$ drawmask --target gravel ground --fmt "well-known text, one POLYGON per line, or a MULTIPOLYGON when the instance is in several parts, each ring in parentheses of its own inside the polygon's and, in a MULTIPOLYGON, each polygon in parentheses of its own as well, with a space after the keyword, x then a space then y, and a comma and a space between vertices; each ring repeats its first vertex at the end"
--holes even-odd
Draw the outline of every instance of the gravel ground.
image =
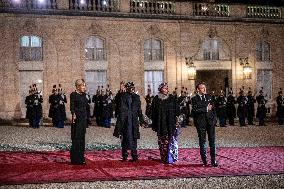
MULTIPOLYGON (((152 180, 117 181, 113 182, 106 181, 100 182, 88 182, 37 184, 17 185, 1 186, 0 188, 88 188, 178 188, 192 188, 196 189, 211 188, 265 188, 269 189, 280 188, 284 188, 284 175, 257 175, 255 176, 221 177, 195 178, 152 180)), ((19 150, 24 151, 36 151, 65 150, 69 148, 71 142, 70 137, 70 126, 66 126, 62 129, 50 127, 41 127, 38 129, 34 129, 23 126, 0 126, 0 150, 3 151, 19 150)), ((216 127, 216 133, 217 147, 244 147, 267 146, 284 146, 284 126, 279 126, 274 124, 270 124, 264 127, 254 126, 241 127, 237 126, 232 126, 224 128, 216 127)), ((91 126, 87 129, 86 140, 87 149, 93 150, 108 149, 115 149, 120 148, 118 139, 112 136, 113 130, 113 126, 111 129, 91 126)), ((195 127, 191 127, 183 128, 179 138, 179 144, 181 148, 187 148, 198 147, 198 139, 195 127)), ((138 149, 158 148, 155 134, 148 128, 141 128, 141 138, 138 142, 138 149)))

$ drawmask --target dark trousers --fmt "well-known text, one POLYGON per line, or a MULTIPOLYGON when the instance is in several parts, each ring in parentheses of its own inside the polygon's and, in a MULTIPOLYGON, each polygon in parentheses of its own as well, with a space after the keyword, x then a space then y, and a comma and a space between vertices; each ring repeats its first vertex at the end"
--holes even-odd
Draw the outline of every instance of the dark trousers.
POLYGON ((245 122, 245 117, 239 117, 239 120, 240 126, 245 126, 246 125, 245 122))
POLYGON ((259 119, 259 126, 264 126, 265 124, 265 117, 261 117, 257 118, 259 119))
POLYGON ((228 118, 229 120, 229 125, 234 125, 234 117, 230 117, 228 118))
POLYGON ((248 114, 247 121, 248 119, 248 125, 253 125, 253 114, 248 114))
POLYGON ((216 153, 215 136, 215 126, 213 125, 207 124, 209 123, 204 122, 204 124, 198 125, 196 125, 196 127, 198 134, 199 139, 200 153, 203 163, 207 162, 206 149, 206 132, 208 136, 209 145, 210 149, 211 162, 214 162, 216 159, 216 153))
POLYGON ((224 117, 219 117, 219 121, 220 127, 225 127, 226 123, 226 118, 224 117))
MULTIPOLYGON (((123 139, 122 139, 121 143, 122 151, 122 155, 123 159, 127 159, 128 155, 128 147, 127 140, 123 139)), ((137 160, 138 156, 137 151, 137 139, 133 139, 133 144, 131 152, 131 155, 133 160, 137 160)))
POLYGON ((35 128, 39 128, 40 119, 42 118, 35 116, 32 121, 32 127, 35 128))
POLYGON ((284 121, 284 118, 282 117, 278 117, 278 123, 279 125, 283 125, 284 121))

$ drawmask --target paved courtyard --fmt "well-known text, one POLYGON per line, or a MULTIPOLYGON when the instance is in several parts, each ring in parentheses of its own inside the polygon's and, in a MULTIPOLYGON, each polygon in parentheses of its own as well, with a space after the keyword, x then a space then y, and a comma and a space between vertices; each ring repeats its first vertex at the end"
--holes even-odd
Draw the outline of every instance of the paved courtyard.
MULTIPOLYGON (((197 178, 149 180, 121 181, 82 182, 65 183, 35 184, 0 186, 0 188, 190 188, 266 188, 284 188, 284 175, 257 175, 255 176, 221 177, 197 178)), ((23 126, 0 126, 0 151, 39 151, 62 150, 67 150, 71 144, 70 133, 70 126, 66 126, 62 129, 50 127, 41 127, 38 129, 34 129, 23 126)), ((261 127, 257 126, 248 126, 244 127, 234 126, 225 127, 225 128, 216 127, 217 147, 246 147, 269 146, 284 146, 284 126, 279 126, 275 124, 268 124, 268 126, 261 127)), ((92 126, 87 129, 86 140, 86 147, 90 150, 115 149, 119 148, 120 140, 112 136, 113 128, 105 128, 92 126)), ((183 128, 178 140, 181 148, 198 148, 198 139, 195 127, 191 126, 186 128, 183 128)), ((157 139, 154 132, 149 128, 141 128, 141 138, 138 144, 138 149, 154 149, 158 148, 157 143, 157 139)))

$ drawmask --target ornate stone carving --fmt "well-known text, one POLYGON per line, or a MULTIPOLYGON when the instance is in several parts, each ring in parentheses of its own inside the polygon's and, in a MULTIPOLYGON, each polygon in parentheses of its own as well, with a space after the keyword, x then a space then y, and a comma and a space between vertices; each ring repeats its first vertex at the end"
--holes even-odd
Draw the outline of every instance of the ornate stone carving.
POLYGON ((214 28, 210 27, 208 33, 209 38, 212 38, 217 37, 217 32, 216 28, 214 28))
POLYGON ((161 33, 161 32, 158 26, 156 25, 151 25, 147 30, 147 31, 150 35, 154 36, 160 33, 161 33))

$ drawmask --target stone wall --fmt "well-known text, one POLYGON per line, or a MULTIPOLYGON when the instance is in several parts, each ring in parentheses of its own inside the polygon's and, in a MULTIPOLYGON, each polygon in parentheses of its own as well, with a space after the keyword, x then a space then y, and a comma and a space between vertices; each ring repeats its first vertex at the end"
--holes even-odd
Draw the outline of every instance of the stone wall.
MULTIPOLYGON (((164 50, 164 72, 165 80, 169 82, 170 92, 176 87, 184 86, 189 88, 192 93, 194 89, 194 82, 187 80, 185 57, 196 56, 200 51, 202 41, 213 33, 222 43, 223 50, 227 53, 227 60, 212 62, 214 66, 201 68, 207 70, 221 70, 225 67, 230 70, 234 92, 236 93, 241 86, 251 87, 256 92, 256 84, 256 61, 255 46, 258 41, 265 40, 271 44, 271 59, 273 74, 273 99, 277 95, 278 89, 284 86, 284 79, 283 75, 284 67, 284 24, 264 23, 222 22, 206 21, 148 19, 103 17, 97 17, 50 15, 18 15, 3 13, 0 17, 0 35, 1 39, 0 48, 1 59, 0 66, 0 82, 2 87, 0 91, 0 118, 5 119, 18 118, 23 116, 20 105, 20 71, 42 71, 43 77, 44 115, 47 116, 49 106, 48 99, 53 84, 61 83, 68 96, 74 89, 74 81, 78 78, 84 78, 85 70, 84 46, 87 36, 99 36, 105 40, 107 53, 107 79, 112 90, 116 91, 119 87, 119 82, 131 80, 135 82, 137 90, 142 94, 144 90, 144 54, 143 44, 146 39, 155 38, 162 40, 164 50), (19 38, 23 35, 36 35, 43 38, 43 61, 31 63, 19 61, 19 38), (250 64, 253 68, 252 80, 243 80, 242 67, 239 63, 239 57, 249 57, 250 64)), ((202 64, 203 60, 196 60, 197 65, 202 64)))

